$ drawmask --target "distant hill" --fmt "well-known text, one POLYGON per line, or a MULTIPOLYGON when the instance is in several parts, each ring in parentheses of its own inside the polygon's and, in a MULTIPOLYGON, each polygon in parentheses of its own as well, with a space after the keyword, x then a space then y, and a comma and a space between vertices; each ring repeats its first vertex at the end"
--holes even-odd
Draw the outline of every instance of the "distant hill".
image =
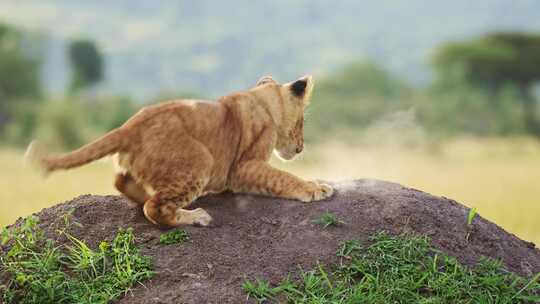
POLYGON ((145 98, 164 92, 196 91, 205 96, 215 96, 251 85, 263 74, 272 74, 283 81, 304 73, 327 74, 341 65, 358 60, 374 60, 407 81, 416 85, 426 83, 430 78, 428 63, 429 53, 439 44, 448 40, 469 37, 492 31, 507 30, 540 31, 540 1, 532 0, 509 1, 505 0, 466 0, 444 1, 413 0, 343 1, 310 0, 222 1, 200 0, 196 1, 136 0, 95 1, 73 0, 1 0, 0 5, 0 19, 24 28, 47 32, 51 39, 44 71, 48 89, 54 92, 61 92, 65 85, 68 74, 63 54, 66 38, 81 35, 94 39, 105 49, 108 66, 106 89, 116 93, 123 93, 145 98))

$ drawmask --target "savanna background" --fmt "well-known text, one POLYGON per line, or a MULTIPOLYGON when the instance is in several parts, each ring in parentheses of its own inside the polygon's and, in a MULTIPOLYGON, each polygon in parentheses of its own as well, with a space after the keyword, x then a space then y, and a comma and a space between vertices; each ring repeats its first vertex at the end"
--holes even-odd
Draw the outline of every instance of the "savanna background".
POLYGON ((188 97, 213 98, 252 86, 260 76, 270 74, 283 83, 308 73, 315 76, 316 86, 306 125, 307 150, 297 161, 284 163, 274 160, 275 164, 304 177, 337 180, 360 178, 386 179, 438 195, 452 198, 478 210, 480 214, 521 237, 540 245, 540 2, 535 0, 375 1, 334 1, 294 0, 259 1, 27 0, 0 0, 0 226, 8 225, 17 218, 85 193, 113 194, 111 163, 107 160, 67 172, 57 172, 44 181, 35 171, 23 166, 24 149, 32 139, 38 139, 53 151, 70 150, 121 124, 141 106, 171 98, 188 97))

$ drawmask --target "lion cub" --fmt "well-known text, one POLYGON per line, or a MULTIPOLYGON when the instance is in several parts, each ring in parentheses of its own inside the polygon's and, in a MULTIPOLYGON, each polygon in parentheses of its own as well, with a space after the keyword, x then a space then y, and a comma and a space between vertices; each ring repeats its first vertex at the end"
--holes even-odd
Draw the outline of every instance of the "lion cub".
POLYGON ((206 193, 230 190, 234 192, 252 193, 310 202, 324 199, 332 195, 333 190, 329 185, 304 180, 289 173, 273 168, 268 164, 272 151, 287 161, 303 151, 303 134, 304 110, 309 103, 313 85, 313 77, 309 76, 281 85, 268 76, 263 78, 251 89, 222 97, 216 102, 193 100, 178 100, 145 107, 120 127, 111 131, 95 141, 72 152, 56 156, 48 156, 38 153, 34 143, 29 146, 27 157, 42 167, 46 173, 61 169, 67 169, 80 166, 108 155, 117 154, 117 163, 120 170, 116 176, 115 187, 131 200, 142 205, 146 218, 153 223, 162 226, 173 226, 188 224, 208 225, 213 218, 202 208, 191 210, 185 209, 196 199, 206 193))

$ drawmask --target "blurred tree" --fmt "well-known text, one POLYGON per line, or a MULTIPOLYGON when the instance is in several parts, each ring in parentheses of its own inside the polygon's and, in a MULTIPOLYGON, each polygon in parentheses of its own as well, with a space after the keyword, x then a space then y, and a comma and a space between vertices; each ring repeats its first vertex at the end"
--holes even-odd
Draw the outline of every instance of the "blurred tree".
MULTIPOLYGON (((457 75, 463 76, 465 80, 473 85, 487 89, 492 96, 496 95, 508 84, 513 85, 518 88, 520 95, 519 99, 522 103, 524 123, 528 131, 536 136, 540 136, 540 122, 537 114, 538 110, 532 91, 534 84, 540 80, 540 35, 523 33, 494 33, 478 39, 470 41, 449 43, 441 47, 437 52, 434 58, 435 66, 443 83, 449 81, 457 75)), ((492 101, 498 101, 494 97, 492 101)))
POLYGON ((405 87, 400 81, 390 76, 386 71, 376 64, 368 62, 359 62, 344 66, 341 70, 317 85, 318 89, 327 93, 336 94, 343 96, 375 95, 385 97, 395 97, 401 93, 405 87))
POLYGON ((88 109, 86 113, 89 115, 92 124, 99 127, 103 133, 118 127, 124 123, 137 111, 140 106, 136 104, 133 100, 128 97, 118 96, 112 97, 103 97, 98 101, 92 104, 91 108, 88 109))
POLYGON ((62 150, 73 149, 81 146, 86 143, 91 139, 96 137, 95 134, 98 133, 94 126, 90 121, 89 113, 93 105, 87 103, 77 102, 72 102, 74 98, 69 98, 64 100, 51 100, 47 103, 43 103, 37 110, 37 125, 31 137, 37 138, 48 146, 62 150))
POLYGON ((0 130, 11 116, 10 113, 16 102, 22 99, 31 100, 35 102, 41 94, 41 88, 39 71, 40 65, 39 57, 31 52, 36 47, 30 45, 30 41, 26 40, 23 34, 15 29, 4 24, 0 24, 0 130))
POLYGON ((95 43, 92 41, 83 39, 79 39, 71 42, 69 46, 69 57, 72 69, 72 77, 70 87, 69 89, 70 93, 75 93, 82 89, 90 87, 100 82, 103 78, 104 63, 102 55, 95 43))
POLYGON ((331 132, 334 133, 338 130, 342 133, 348 130, 352 131, 367 127, 388 113, 403 110, 410 107, 409 99, 401 98, 411 91, 403 83, 389 75, 385 70, 373 63, 360 62, 344 66, 341 70, 322 80, 317 82, 313 97, 313 101, 308 109, 308 123, 310 127, 306 129, 306 139, 311 140, 316 140, 323 137, 331 132))

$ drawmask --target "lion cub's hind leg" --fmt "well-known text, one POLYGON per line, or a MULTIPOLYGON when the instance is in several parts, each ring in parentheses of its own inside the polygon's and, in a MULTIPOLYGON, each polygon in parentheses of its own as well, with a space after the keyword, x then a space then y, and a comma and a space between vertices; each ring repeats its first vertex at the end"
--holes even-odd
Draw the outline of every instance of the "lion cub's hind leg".
POLYGON ((156 168, 153 172, 154 180, 149 180, 149 184, 155 192, 144 204, 144 213, 148 220, 158 225, 171 227, 181 225, 197 225, 206 226, 211 222, 212 218, 206 211, 201 208, 190 210, 182 209, 187 207, 202 194, 209 181, 211 172, 213 165, 213 158, 207 148, 196 140, 187 138, 182 141, 191 149, 180 151, 176 151, 177 154, 168 156, 166 165, 161 157, 160 167, 162 170, 156 168))
POLYGON ((124 173, 120 173, 116 175, 115 184, 116 189, 120 192, 130 200, 138 204, 143 205, 150 197, 146 192, 142 186, 138 184, 129 172, 124 173))
POLYGON ((157 225, 173 227, 180 225, 196 225, 207 226, 212 220, 211 216, 203 209, 199 208, 192 210, 183 209, 191 204, 197 198, 201 196, 208 180, 198 178, 194 180, 179 181, 168 185, 164 187, 158 187, 155 194, 144 204, 144 213, 148 220, 157 225))

